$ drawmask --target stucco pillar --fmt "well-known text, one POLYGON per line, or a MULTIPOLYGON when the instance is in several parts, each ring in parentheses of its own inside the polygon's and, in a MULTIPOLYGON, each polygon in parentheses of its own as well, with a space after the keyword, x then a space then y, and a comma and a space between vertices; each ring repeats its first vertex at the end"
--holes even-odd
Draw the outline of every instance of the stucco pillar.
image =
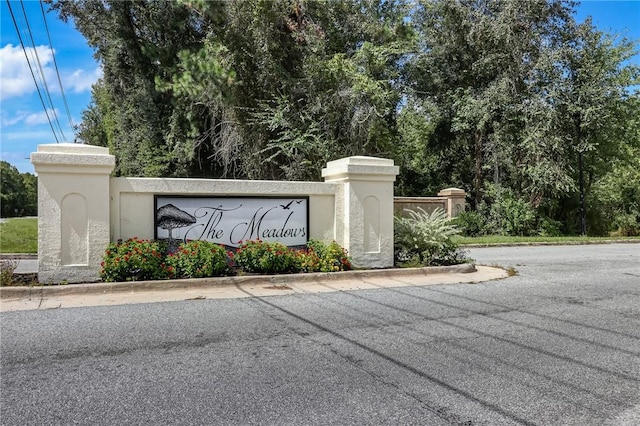
POLYGON ((447 215, 452 219, 465 210, 465 198, 467 194, 464 190, 456 188, 449 188, 441 190, 437 195, 446 198, 445 203, 447 215))
POLYGON ((43 283, 69 282, 70 283, 99 281, 100 263, 106 247, 110 241, 109 202, 109 177, 115 165, 115 157, 109 154, 107 148, 80 144, 48 144, 38 146, 37 152, 31 154, 31 159, 38 177, 38 280, 43 283))
POLYGON ((348 250, 355 267, 362 268, 382 268, 394 266, 393 247, 394 243, 393 226, 394 207, 393 190, 394 182, 399 170, 392 160, 372 157, 355 156, 329 162, 322 172, 325 182, 342 184, 342 193, 336 196, 336 241, 348 250))

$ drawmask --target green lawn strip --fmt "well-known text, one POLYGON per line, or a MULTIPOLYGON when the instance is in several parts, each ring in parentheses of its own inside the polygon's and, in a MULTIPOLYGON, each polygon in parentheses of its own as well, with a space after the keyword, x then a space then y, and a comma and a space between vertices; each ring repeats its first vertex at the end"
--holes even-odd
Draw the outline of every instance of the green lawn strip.
POLYGON ((574 236, 552 237, 537 236, 525 237, 509 236, 489 235, 491 236, 471 237, 454 237, 454 241, 463 246, 480 246, 503 245, 556 244, 595 244, 609 242, 640 242, 640 237, 586 237, 574 236))
POLYGON ((37 218, 15 218, 7 220, 5 223, 0 223, 0 253, 37 253, 38 233, 38 222, 37 218))

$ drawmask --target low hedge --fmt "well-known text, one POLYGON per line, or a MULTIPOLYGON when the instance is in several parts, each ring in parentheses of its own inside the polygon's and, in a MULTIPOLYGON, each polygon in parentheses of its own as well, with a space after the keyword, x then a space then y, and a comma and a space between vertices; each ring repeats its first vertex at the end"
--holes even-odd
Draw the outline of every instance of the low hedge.
POLYGON ((134 238, 128 240, 112 243, 106 248, 101 271, 101 278, 106 282, 123 281, 156 280, 175 278, 198 278, 224 276, 246 273, 278 274, 282 273, 331 272, 350 270, 352 266, 346 250, 335 242, 328 244, 315 240, 310 240, 305 248, 290 248, 280 243, 257 240, 243 242, 236 250, 226 250, 223 246, 205 241, 191 241, 180 244, 175 252, 169 253, 167 244, 163 242, 134 238))

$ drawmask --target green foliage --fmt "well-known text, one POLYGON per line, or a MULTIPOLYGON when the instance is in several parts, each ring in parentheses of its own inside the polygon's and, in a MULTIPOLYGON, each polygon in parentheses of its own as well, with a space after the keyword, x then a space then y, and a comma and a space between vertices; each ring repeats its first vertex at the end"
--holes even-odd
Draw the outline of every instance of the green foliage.
POLYGON ((636 211, 635 212, 626 214, 622 213, 616 216, 613 223, 616 230, 612 232, 612 235, 621 236, 640 236, 640 212, 636 211))
MULTIPOLYGON (((613 169, 638 153, 638 94, 629 89, 640 82, 640 68, 627 60, 637 51, 636 42, 598 31, 589 19, 579 24, 574 20, 575 3, 561 0, 463 1, 438 0, 400 1, 355 0, 183 1, 94 1, 50 0, 63 19, 73 19, 103 64, 104 76, 92 89, 92 102, 80 126, 80 137, 89 143, 106 146, 117 156, 117 175, 224 177, 260 179, 317 180, 326 162, 344 156, 367 155, 393 158, 401 169, 395 193, 409 196, 432 195, 444 187, 461 187, 471 194, 472 205, 502 233, 531 234, 538 232, 575 231, 578 217, 579 157, 584 159, 584 185, 590 222, 606 219, 614 207, 598 208, 596 200, 613 207, 599 191, 613 169), (490 185, 512 191, 508 198, 494 200, 490 185)), ((633 227, 633 211, 619 211, 619 227, 633 227)), ((610 232, 609 222, 590 224, 590 232, 610 232)))
POLYGON ((21 174, 23 181, 24 190, 23 207, 24 210, 23 215, 28 216, 37 216, 38 212, 38 198, 37 176, 30 173, 21 174))
POLYGON ((111 243, 106 250, 102 264, 101 276, 104 281, 125 281, 154 280, 172 278, 202 278, 228 275, 232 273, 232 266, 243 272, 270 274, 308 272, 333 272, 351 269, 351 263, 346 251, 335 242, 328 244, 315 240, 310 240, 306 249, 300 250, 287 247, 280 243, 255 240, 245 242, 234 252, 228 252, 220 245, 204 241, 192 241, 181 244, 175 253, 167 254, 165 243, 137 239, 133 238, 123 242, 111 243))
POLYGON ((464 254, 452 238, 460 232, 442 209, 437 209, 430 214, 418 207, 416 211, 412 210, 405 210, 410 217, 396 216, 394 222, 394 248, 396 263, 405 266, 427 266, 450 265, 462 263, 466 260, 464 254))
POLYGON ((538 222, 538 227, 537 231, 538 235, 545 237, 558 237, 563 235, 563 224, 559 221, 557 221, 545 216, 540 216, 538 222))
MULTIPOLYGON (((460 231, 460 235, 467 237, 478 237, 486 235, 521 236, 532 236, 555 237, 563 235, 563 224, 539 213, 523 200, 516 199, 512 193, 502 190, 498 198, 489 198, 490 206, 483 202, 478 210, 466 210, 452 220, 460 231)), ((495 197, 496 190, 489 191, 495 197)))
POLYGON ((0 287, 5 286, 10 286, 14 284, 15 280, 13 274, 18 265, 18 261, 11 259, 0 259, 0 287))
POLYGON ((0 211, 1 217, 28 216, 37 215, 37 177, 29 173, 20 173, 16 167, 5 161, 0 161, 0 211))
POLYGON ((296 0, 211 2, 201 1, 155 2, 129 1, 80 2, 69 0, 51 1, 63 19, 72 19, 104 65, 104 77, 93 89, 93 103, 83 117, 80 136, 89 143, 109 146, 117 158, 117 175, 200 176, 223 176, 257 178, 318 179, 324 163, 339 156, 389 154, 395 140, 393 121, 401 95, 394 87, 400 79, 400 63, 413 42, 413 32, 404 18, 407 13, 405 1, 380 3, 372 0, 323 2, 296 0))
POLYGON ((288 273, 298 272, 300 269, 300 264, 299 257, 295 251, 277 242, 271 242, 259 240, 251 240, 240 245, 233 256, 234 265, 243 271, 251 273, 265 273, 269 274, 288 273))
POLYGON ((351 263, 345 249, 334 241, 327 245, 320 241, 311 239, 308 243, 306 249, 298 250, 287 247, 279 243, 254 240, 243 243, 237 250, 233 256, 234 265, 244 272, 269 273, 321 272, 333 272, 351 270, 351 263))
POLYGON ((350 259, 345 249, 341 247, 338 243, 334 241, 327 245, 321 241, 311 239, 307 244, 307 250, 300 252, 301 260, 301 270, 305 272, 333 272, 350 270, 352 267, 350 259))
POLYGON ((622 236, 640 235, 640 150, 636 150, 636 155, 632 157, 628 163, 617 164, 613 170, 595 183, 593 191, 593 205, 598 215, 602 218, 601 222, 608 225, 603 231, 622 236))
POLYGON ((117 159, 115 174, 131 176, 185 176, 193 165, 195 142, 183 124, 191 110, 189 105, 156 87, 156 80, 169 81, 181 75, 179 65, 182 51, 200 48, 208 30, 207 22, 184 6, 172 1, 107 1, 99 2, 62 0, 50 2, 63 20, 73 19, 75 25, 85 37, 103 66, 103 78, 93 87, 91 108, 83 115, 80 135, 87 143, 108 146, 117 159))
POLYGON ((569 231, 577 213, 574 202, 579 185, 578 152, 584 152, 587 199, 592 183, 609 170, 612 158, 626 156, 624 145, 629 143, 628 129, 638 115, 629 112, 629 87, 638 83, 638 67, 625 62, 634 52, 634 43, 599 32, 588 21, 579 25, 573 21, 571 2, 517 0, 506 2, 485 1, 471 2, 452 2, 444 0, 420 1, 413 17, 422 49, 405 65, 410 87, 409 100, 399 119, 417 115, 423 118, 404 121, 399 152, 409 154, 396 157, 407 177, 399 177, 400 190, 406 195, 418 195, 423 187, 431 187, 431 193, 452 184, 472 193, 472 208, 481 209, 482 203, 490 203, 486 182, 511 190, 515 195, 500 205, 514 211, 514 217, 501 218, 495 225, 503 232, 514 234, 533 233, 536 227, 529 206, 538 216, 563 221, 561 228, 569 231), (420 167, 430 179, 421 182, 420 167), (550 200, 557 203, 553 210, 546 209, 550 200), (413 148, 415 135, 420 135, 421 141, 413 148), (404 186, 414 186, 409 194, 404 186))
POLYGON ((535 234, 537 230, 537 220, 536 211, 527 202, 517 197, 510 189, 490 186, 488 193, 491 198, 491 202, 489 212, 489 219, 494 231, 494 232, 505 235, 526 236, 535 234))
POLYGON ((171 269, 172 275, 178 278, 198 278, 228 275, 229 269, 227 262, 227 254, 224 248, 217 244, 205 241, 191 241, 189 242, 180 244, 177 251, 169 255, 166 260, 167 267, 171 269))
POLYGON ((396 164, 401 165, 401 173, 397 178, 395 194, 402 196, 431 196, 442 189, 442 182, 446 179, 441 168, 446 164, 451 164, 451 161, 443 161, 443 153, 428 148, 430 139, 434 137, 439 115, 437 107, 431 102, 414 99, 401 110, 397 118, 397 127, 402 143, 398 144, 394 154, 396 164))
POLYGON ((468 237, 473 237, 485 234, 487 229, 486 221, 485 217, 476 211, 467 210, 458 214, 451 222, 459 229, 461 235, 468 237))
POLYGON ((110 243, 106 250, 101 264, 102 268, 100 274, 102 279, 107 282, 124 281, 156 280, 169 278, 175 275, 175 271, 172 267, 165 264, 166 247, 163 243, 152 241, 138 239, 135 237, 125 241, 120 240, 116 243, 110 243))

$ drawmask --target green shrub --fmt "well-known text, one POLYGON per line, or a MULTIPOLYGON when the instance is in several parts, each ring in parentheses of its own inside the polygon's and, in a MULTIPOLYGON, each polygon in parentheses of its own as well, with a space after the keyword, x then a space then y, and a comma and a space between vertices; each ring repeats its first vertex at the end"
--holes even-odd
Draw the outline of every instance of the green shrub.
POLYGON ((349 270, 352 268, 351 262, 345 249, 341 247, 338 243, 334 241, 327 245, 321 241, 312 239, 308 242, 306 251, 301 254, 301 269, 305 272, 333 272, 349 270))
POLYGON ((640 236, 640 212, 632 212, 630 213, 618 213, 615 217, 613 221, 614 226, 615 230, 610 234, 613 236, 640 236))
POLYGON ((507 235, 529 236, 535 231, 536 215, 535 211, 525 200, 508 198, 502 201, 502 205, 503 229, 507 235))
POLYGON ((18 265, 18 261, 13 259, 0 259, 0 286, 10 286, 14 284, 14 272, 18 265))
POLYGON ((109 244, 107 248, 102 262, 101 277, 104 281, 110 282, 119 281, 128 281, 151 280, 165 279, 174 276, 173 270, 165 264, 166 249, 166 245, 156 241, 140 240, 135 237, 126 241, 118 240, 118 242, 109 244))
MULTIPOLYGON (((610 172, 603 176, 595 182, 589 195, 588 209, 597 210, 597 216, 601 222, 598 231, 605 235, 610 234, 616 236, 629 236, 640 235, 640 148, 629 152, 627 160, 623 162, 614 164, 610 172)), ((588 224, 590 231, 595 227, 592 219, 588 224)))
POLYGON ((396 264, 403 266, 427 266, 448 265, 464 263, 467 259, 451 237, 460 233, 442 209, 436 209, 433 213, 429 214, 419 207, 417 211, 407 210, 409 217, 395 216, 394 249, 396 264))
POLYGON ((172 278, 199 278, 221 276, 231 273, 233 265, 243 272, 276 274, 281 273, 312 272, 333 272, 351 269, 351 263, 346 251, 334 241, 328 245, 316 240, 310 240, 307 247, 301 250, 292 249, 280 243, 255 240, 245 242, 234 252, 227 253, 223 247, 217 244, 199 240, 180 244, 176 252, 167 256, 167 243, 133 239, 109 244, 103 257, 101 276, 104 281, 125 281, 152 280, 172 278))
POLYGON ((278 242, 270 242, 259 240, 253 240, 245 242, 239 246, 233 257, 233 261, 236 267, 245 272, 256 273, 267 273, 271 274, 299 272, 301 268, 300 263, 300 257, 297 252, 278 242))
POLYGON ((535 234, 537 230, 537 214, 535 209, 527 202, 517 196, 511 189, 492 185, 488 185, 487 192, 490 199, 488 216, 492 233, 515 236, 529 236, 535 234))
POLYGON ((545 216, 541 216, 539 219, 537 232, 539 236, 552 237, 558 237, 563 235, 562 230, 563 226, 562 222, 554 220, 545 216))
POLYGON ((177 251, 167 257, 166 265, 172 268, 176 277, 181 278, 200 278, 228 275, 229 269, 227 262, 227 253, 223 247, 215 243, 204 241, 191 241, 189 242, 180 244, 177 251))
POLYGON ((468 210, 460 213, 451 221, 459 230, 462 236, 473 237, 486 234, 486 220, 479 212, 468 210))

